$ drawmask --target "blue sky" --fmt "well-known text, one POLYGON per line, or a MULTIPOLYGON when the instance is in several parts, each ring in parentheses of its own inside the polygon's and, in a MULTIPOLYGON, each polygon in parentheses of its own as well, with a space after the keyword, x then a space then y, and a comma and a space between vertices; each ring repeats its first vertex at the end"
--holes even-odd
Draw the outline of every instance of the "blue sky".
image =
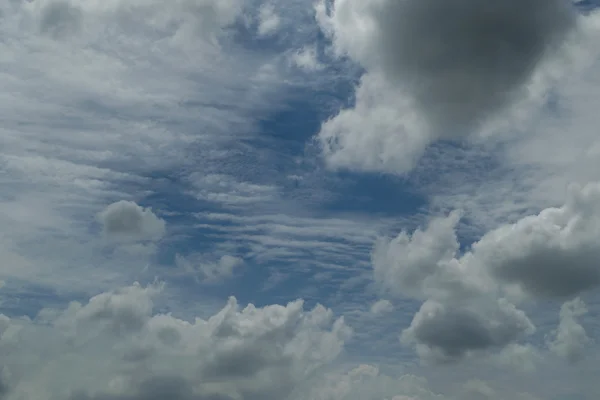
POLYGON ((598 314, 600 206, 597 124, 600 19, 594 1, 532 0, 453 0, 441 5, 435 1, 345 0, 312 2, 303 0, 109 0, 0 0, 0 111, 0 380, 0 400, 109 399, 417 400, 595 399, 598 392, 598 314))

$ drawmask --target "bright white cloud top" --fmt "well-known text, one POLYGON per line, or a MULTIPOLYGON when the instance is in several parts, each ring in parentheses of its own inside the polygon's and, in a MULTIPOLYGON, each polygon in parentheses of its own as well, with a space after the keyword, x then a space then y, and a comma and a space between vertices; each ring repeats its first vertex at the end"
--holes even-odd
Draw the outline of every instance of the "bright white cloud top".
POLYGON ((0 0, 0 384, 0 400, 596 400, 598 395, 600 313, 600 136, 600 16, 596 0, 403 0, 220 0, 0 0))

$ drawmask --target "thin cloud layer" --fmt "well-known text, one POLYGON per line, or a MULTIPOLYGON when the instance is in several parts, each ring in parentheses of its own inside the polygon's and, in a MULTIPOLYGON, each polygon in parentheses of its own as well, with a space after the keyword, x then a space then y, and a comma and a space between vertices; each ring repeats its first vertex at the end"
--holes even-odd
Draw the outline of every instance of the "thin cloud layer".
POLYGON ((568 1, 517 0, 499 1, 461 0, 440 3, 436 1, 365 1, 343 0, 329 4, 322 1, 317 7, 317 19, 330 37, 336 54, 348 56, 366 70, 357 88, 355 104, 323 124, 319 137, 327 161, 334 167, 404 173, 412 168, 429 143, 440 138, 462 138, 482 131, 486 126, 532 95, 534 81, 550 59, 561 52, 577 25, 575 9, 568 1))
MULTIPOLYGON (((15 5, 25 11, 21 16, 24 22, 36 26, 39 33, 55 40, 75 39, 77 35, 93 33, 98 28, 94 24, 102 20, 120 24, 134 23, 139 27, 144 25, 166 36, 170 36, 173 42, 183 45, 190 44, 190 40, 202 39, 208 43, 216 44, 215 40, 221 28, 233 23, 242 12, 243 1, 237 0, 216 1, 212 0, 179 0, 167 3, 153 0, 149 1, 140 0, 128 1, 117 0, 102 2, 92 2, 77 0, 36 0, 15 5)), ((120 28, 127 28, 124 24, 120 28)))

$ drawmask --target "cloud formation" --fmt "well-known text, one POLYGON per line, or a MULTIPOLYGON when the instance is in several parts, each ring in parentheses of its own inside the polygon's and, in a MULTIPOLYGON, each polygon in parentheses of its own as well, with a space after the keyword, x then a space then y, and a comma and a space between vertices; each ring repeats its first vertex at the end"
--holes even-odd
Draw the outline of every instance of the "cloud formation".
POLYGON ((184 273, 191 274, 200 281, 213 282, 217 282, 223 279, 227 279, 233 277, 236 271, 244 265, 244 260, 238 257, 228 255, 224 255, 214 262, 210 262, 202 259, 202 255, 183 256, 178 253, 175 258, 176 267, 183 269, 184 273))
MULTIPOLYGON (((487 233, 467 251, 461 254, 455 228, 460 216, 455 212, 444 218, 434 219, 425 230, 416 230, 412 235, 402 231, 395 239, 379 241, 373 252, 374 278, 388 291, 399 296, 426 300, 421 309, 416 315, 410 327, 403 334, 405 339, 416 344, 424 355, 438 354, 445 358, 461 357, 470 351, 505 347, 524 335, 533 333, 535 328, 524 313, 516 308, 508 299, 537 298, 560 298, 576 296, 600 285, 600 246, 597 241, 600 227, 600 184, 594 183, 582 187, 571 186, 566 204, 559 208, 548 208, 536 215, 523 218, 515 223, 501 226, 487 233)), ((562 336, 572 326, 575 331, 579 331, 572 317, 578 308, 568 303, 561 312, 562 336)), ((570 340, 562 339, 557 348, 569 347, 570 340)))
POLYGON ((166 224, 164 220, 156 216, 150 208, 144 208, 138 205, 134 202, 122 200, 111 204, 98 214, 98 219, 102 226, 104 234, 111 239, 130 241, 141 241, 145 240, 156 241, 164 236, 166 229, 166 224))
POLYGON ((153 300, 162 290, 161 284, 145 287, 136 284, 111 292, 103 293, 90 299, 87 304, 73 303, 65 310, 43 309, 35 319, 14 319, 0 315, 0 369, 3 373, 3 399, 33 398, 82 400, 87 399, 173 399, 177 400, 240 399, 283 399, 317 369, 331 362, 339 355, 351 332, 342 319, 334 319, 331 311, 319 306, 309 311, 304 310, 302 300, 284 306, 274 305, 258 308, 251 305, 241 309, 232 297, 223 309, 208 319, 196 319, 190 322, 165 314, 153 313, 153 300))
POLYGON ((439 138, 461 138, 479 132, 489 123, 529 96, 533 79, 551 57, 560 52, 577 24, 575 9, 569 2, 561 0, 515 0, 499 1, 459 0, 440 3, 434 0, 382 1, 343 0, 332 3, 321 2, 317 7, 317 18, 326 34, 330 36, 335 51, 352 59, 366 70, 356 91, 356 104, 324 123, 319 136, 326 158, 332 166, 403 173, 413 166, 428 144, 439 138))
POLYGON ((446 304, 430 300, 426 301, 414 317, 410 327, 403 331, 402 340, 408 344, 416 343, 417 351, 423 360, 441 362, 456 361, 474 352, 492 350, 499 350, 535 332, 535 327, 523 311, 517 309, 505 299, 501 299, 483 304, 468 305, 446 304))
POLYGON ((559 325, 555 333, 555 337, 548 343, 551 350, 556 354, 564 358, 573 363, 578 361, 585 356, 586 347, 591 344, 591 338, 589 338, 583 326, 578 322, 578 318, 583 316, 589 311, 581 299, 577 298, 563 304, 560 311, 560 320, 559 325))

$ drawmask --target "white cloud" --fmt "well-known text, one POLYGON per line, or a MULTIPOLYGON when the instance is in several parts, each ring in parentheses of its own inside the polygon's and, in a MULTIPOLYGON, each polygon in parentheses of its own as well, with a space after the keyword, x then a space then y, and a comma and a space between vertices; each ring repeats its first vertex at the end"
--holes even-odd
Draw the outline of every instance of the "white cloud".
POLYGON ((585 356, 586 348, 591 344, 591 340, 588 336, 583 326, 576 320, 588 312, 586 305, 579 298, 563 303, 560 312, 560 321, 554 338, 549 342, 549 346, 552 351, 558 355, 572 362, 578 361, 585 356))
POLYGON ((398 173, 405 173, 413 168, 429 144, 438 139, 452 139, 487 135, 498 130, 506 131, 511 123, 528 117, 530 106, 538 106, 551 84, 561 73, 556 60, 565 56, 566 43, 580 45, 570 40, 578 21, 573 6, 561 0, 554 0, 550 3, 537 0, 518 1, 513 0, 491 5, 475 0, 467 0, 445 4, 432 1, 369 1, 345 0, 332 3, 322 1, 317 4, 317 18, 323 30, 331 39, 334 50, 339 56, 348 56, 366 70, 357 88, 355 104, 324 123, 318 136, 328 163, 331 167, 398 173))
POLYGON ((294 65, 301 69, 309 71, 317 71, 323 69, 324 65, 319 62, 318 57, 317 50, 315 46, 306 46, 301 49, 291 54, 290 59, 293 65, 294 65))
POLYGON ((278 29, 281 23, 280 17, 275 11, 274 5, 268 3, 264 3, 259 9, 258 22, 258 32, 259 36, 266 36, 273 35, 278 29))
POLYGON ((65 310, 43 310, 34 320, 0 317, 0 349, 3 355, 0 365, 3 376, 4 398, 11 400, 21 398, 68 399, 146 399, 152 397, 179 399, 283 399, 319 368, 332 362, 339 354, 350 333, 342 319, 334 320, 331 311, 319 306, 310 311, 304 311, 302 300, 283 306, 275 305, 258 308, 251 305, 241 309, 232 297, 222 310, 208 319, 197 319, 191 322, 178 319, 170 315, 152 313, 153 299, 162 290, 160 285, 145 287, 136 285, 96 296, 86 304, 73 303, 65 310))
POLYGON ((134 202, 122 200, 108 205, 103 211, 98 214, 98 219, 102 226, 104 234, 110 239, 122 241, 155 241, 159 240, 165 235, 166 229, 166 224, 164 220, 156 216, 150 208, 144 208, 138 205, 134 202))
MULTIPOLYGON (((402 231, 394 240, 380 240, 373 251, 374 277, 386 289, 396 295, 426 300, 403 335, 406 341, 415 344, 422 355, 437 358, 458 358, 474 350, 505 347, 514 343, 521 337, 534 331, 534 327, 525 314, 503 297, 520 301, 525 297, 560 297, 576 295, 600 285, 600 247, 595 239, 600 233, 600 184, 594 183, 584 187, 572 186, 566 204, 559 208, 549 208, 537 215, 526 217, 513 224, 506 224, 487 233, 461 256, 455 229, 459 214, 453 213, 446 218, 434 219, 425 230, 417 230, 411 235, 402 231)), ((568 329, 570 319, 565 319, 564 330, 568 329)), ((564 319, 571 308, 564 308, 564 319)))
POLYGON ((244 260, 238 257, 227 255, 222 256, 215 262, 209 262, 203 259, 203 255, 187 256, 187 257, 177 254, 175 261, 177 266, 183 269, 185 273, 193 275, 198 280, 209 282, 216 282, 233 277, 236 271, 244 265, 244 260))
POLYGON ((388 300, 382 299, 372 304, 370 311, 372 314, 379 315, 388 313, 394 310, 393 304, 388 300))
POLYGON ((83 33, 93 34, 97 33, 98 23, 109 21, 119 24, 135 23, 138 28, 142 27, 158 31, 171 38, 173 43, 188 45, 195 39, 201 38, 208 43, 216 44, 216 39, 221 28, 233 23, 242 12, 243 2, 239 0, 216 1, 212 0, 179 0, 167 3, 154 0, 147 1, 141 0, 128 1, 114 0, 104 2, 73 0, 35 0, 21 5, 27 14, 21 15, 26 24, 34 24, 40 34, 56 39, 63 39, 83 33))
POLYGON ((521 371, 524 373, 530 373, 536 370, 538 364, 542 359, 541 355, 537 348, 531 345, 511 344, 505 348, 493 358, 492 362, 496 363, 501 366, 517 371, 521 371))

